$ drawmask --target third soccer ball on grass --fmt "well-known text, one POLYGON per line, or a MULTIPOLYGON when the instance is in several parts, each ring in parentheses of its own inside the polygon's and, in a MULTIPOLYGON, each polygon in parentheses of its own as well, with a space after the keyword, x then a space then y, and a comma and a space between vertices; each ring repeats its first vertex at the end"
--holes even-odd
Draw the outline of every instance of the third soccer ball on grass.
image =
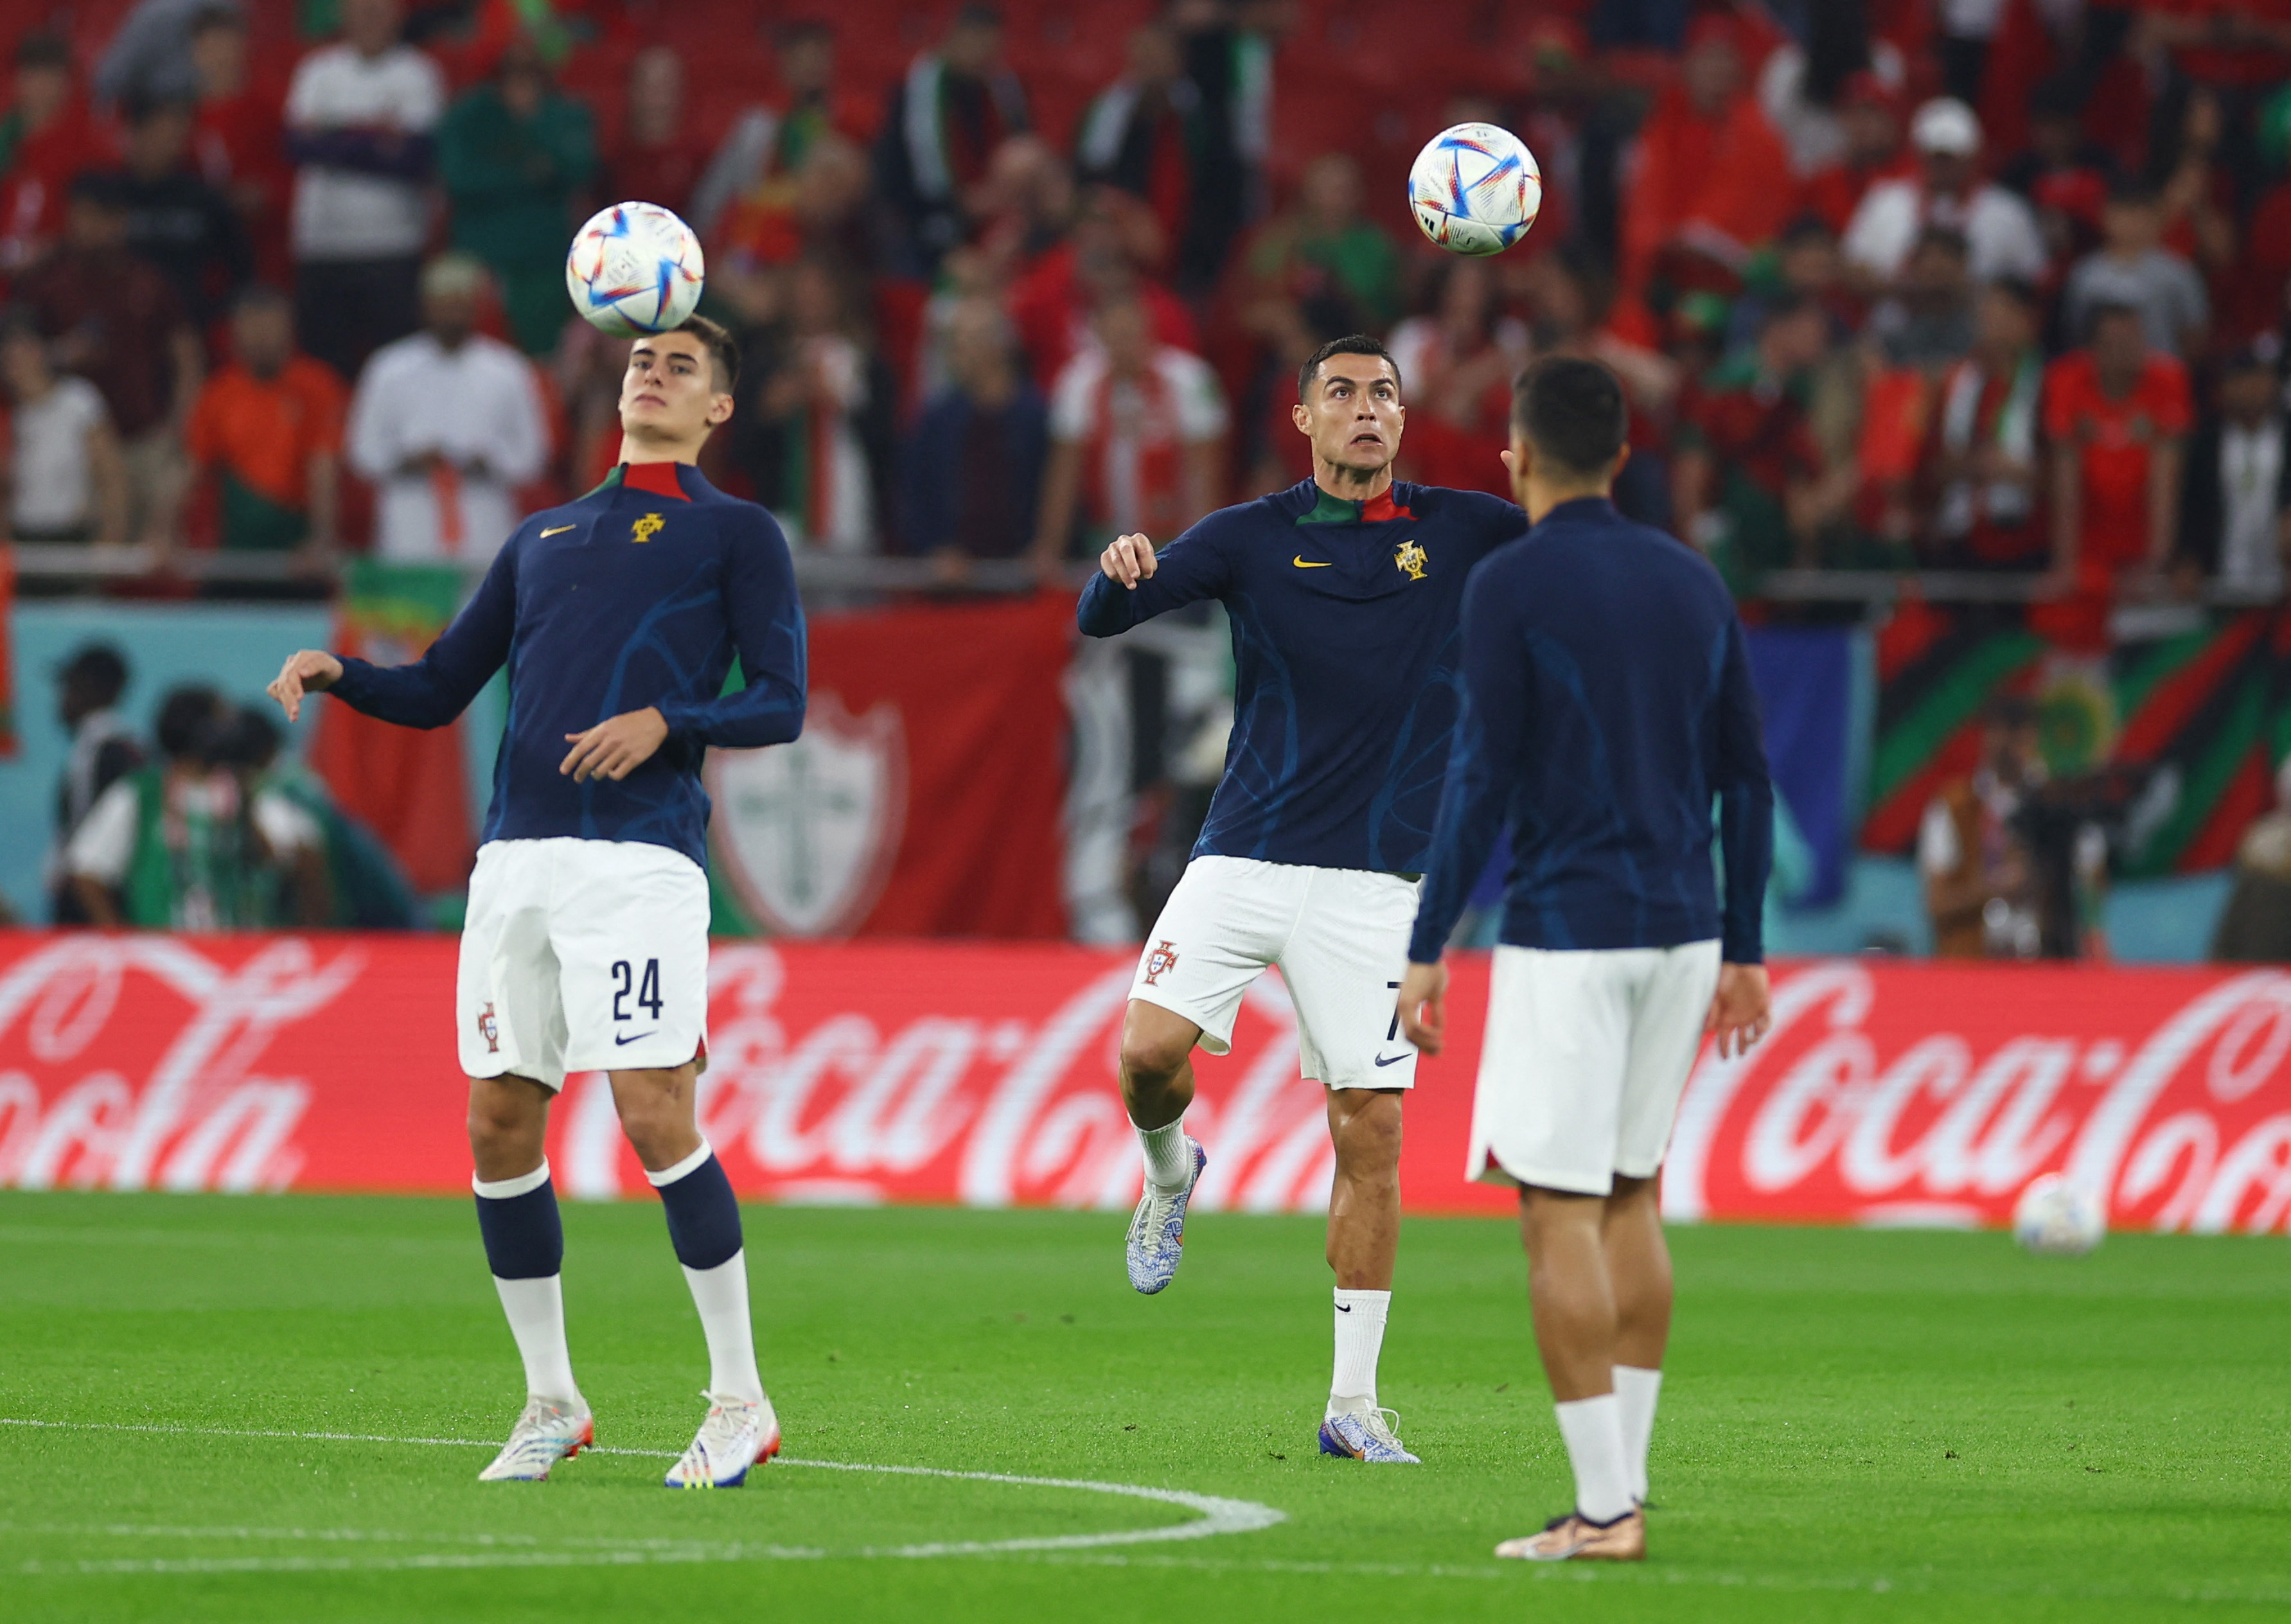
POLYGON ((2059 1173, 2043 1175, 2029 1183, 2015 1206, 2013 1226, 2015 1239, 2027 1250, 2043 1255, 2078 1256, 2092 1251, 2105 1235, 2105 1215, 2098 1200, 2059 1173))
POLYGON ((704 263, 701 245, 688 226, 671 210, 644 202, 620 202, 598 213, 575 234, 567 259, 567 285, 576 311, 599 329, 618 339, 674 329, 694 313, 703 288, 704 263))
POLYGON ((1539 215, 1542 189, 1539 165, 1527 146, 1510 132, 1491 124, 1466 123, 1444 130, 1421 149, 1409 174, 1411 213, 1427 238, 1439 247, 1464 254, 1484 255, 1502 252, 1526 234, 1539 215))

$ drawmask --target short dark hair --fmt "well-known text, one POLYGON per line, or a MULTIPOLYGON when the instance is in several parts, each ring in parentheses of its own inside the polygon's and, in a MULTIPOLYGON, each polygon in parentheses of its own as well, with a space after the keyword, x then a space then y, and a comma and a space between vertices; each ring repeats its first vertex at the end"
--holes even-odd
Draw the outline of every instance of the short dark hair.
POLYGON ((2147 207, 2158 205, 2162 197, 2159 189, 2152 181, 2136 175, 2120 177, 2111 183, 2108 190, 2107 201, 2110 205, 2119 206, 2147 207))
POLYGON ((203 684, 180 686, 169 692, 162 702, 154 733, 162 754, 173 759, 205 760, 201 752, 213 738, 212 725, 221 710, 222 701, 216 690, 203 684))
POLYGON ((1962 230, 1948 226, 1933 224, 1925 226, 1918 232, 1913 251, 1938 248, 1962 261, 1969 257, 1969 245, 1966 236, 1962 230))
POLYGON ((1361 355, 1380 358, 1390 367, 1396 385, 1401 382, 1400 369, 1387 348, 1379 340, 1367 334, 1355 334, 1329 341, 1318 348, 1301 366, 1298 376, 1298 398, 1300 404, 1307 399, 1312 384, 1324 363, 1338 355, 1361 355))
POLYGON ((692 334, 701 340, 711 361, 713 378, 720 393, 736 392, 740 366, 738 346, 729 331, 722 325, 706 317, 693 315, 669 331, 692 334))
POLYGON ((1991 279, 1987 285, 1990 291, 2001 293, 2012 300, 2029 314, 2040 315, 2043 308, 2043 293, 2034 282, 2024 277, 2006 276, 1991 279))
POLYGON ((1536 361, 1521 374, 1515 385, 1513 419, 1539 458, 1549 461, 1564 471, 1588 478, 1604 474, 1622 452, 1628 439, 1629 415, 1622 388, 1614 373, 1596 361, 1555 355, 1536 361))
POLYGON ((61 666, 57 674, 61 682, 82 688, 100 705, 109 705, 116 702, 126 686, 128 675, 127 663, 116 647, 105 642, 83 646, 61 666))
POLYGON ((261 281, 253 281, 247 284, 231 299, 229 308, 233 315, 252 310, 268 309, 292 309, 293 301, 290 295, 274 285, 261 281))
POLYGON ((74 66, 73 52, 68 41, 59 35, 44 31, 27 33, 20 39, 13 53, 12 64, 17 69, 44 68, 70 72, 74 66))
POLYGON ((90 204, 109 211, 124 213, 129 208, 126 178, 112 172, 87 170, 76 174, 68 183, 68 197, 71 202, 90 204))

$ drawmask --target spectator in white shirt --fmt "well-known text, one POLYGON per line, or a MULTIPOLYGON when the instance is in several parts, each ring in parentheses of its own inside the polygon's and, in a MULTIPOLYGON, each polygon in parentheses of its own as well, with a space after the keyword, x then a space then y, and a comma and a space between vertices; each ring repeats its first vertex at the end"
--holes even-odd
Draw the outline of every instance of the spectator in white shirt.
POLYGON ((1034 552, 1037 567, 1051 570, 1064 559, 1079 520, 1089 537, 1144 533, 1161 546, 1216 506, 1218 449, 1229 416, 1213 372, 1204 360, 1174 346, 1154 342, 1151 318, 1142 302, 1122 299, 1101 307, 1093 322, 1093 341, 1070 360, 1056 380, 1049 408, 1051 450, 1044 475, 1034 552))
POLYGON ((84 378, 56 374, 36 327, 19 318, 0 327, 0 382, 4 382, 9 408, 8 514, 10 534, 19 542, 125 542, 127 529, 127 495, 120 447, 101 394, 84 378))
POLYGON ((416 283, 431 215, 432 131, 444 111, 446 83, 436 61, 399 40, 400 0, 342 0, 342 40, 305 56, 294 73, 285 108, 288 154, 297 165, 292 231, 301 345, 351 380, 374 350, 409 333, 419 324, 416 283))
POLYGON ((449 253, 434 260, 420 277, 424 330, 379 350, 359 380, 350 411, 347 446, 352 468, 379 488, 374 551, 384 559, 401 561, 492 559, 519 520, 516 493, 542 472, 550 446, 536 376, 530 363, 514 348, 475 331, 478 302, 486 285, 484 268, 469 256, 449 253))
POLYGON ((1924 104, 1911 120, 1911 142, 1920 159, 1919 176, 1878 181, 1868 189, 1850 221, 1840 246, 1851 271, 1868 289, 1889 288, 1900 277, 1923 230, 1943 226, 1963 233, 1968 245, 1970 278, 1978 285, 2006 277, 2041 282, 2048 259, 2035 216, 2024 198, 1980 177, 1982 132, 1978 117, 1965 103, 1945 96, 1924 104))

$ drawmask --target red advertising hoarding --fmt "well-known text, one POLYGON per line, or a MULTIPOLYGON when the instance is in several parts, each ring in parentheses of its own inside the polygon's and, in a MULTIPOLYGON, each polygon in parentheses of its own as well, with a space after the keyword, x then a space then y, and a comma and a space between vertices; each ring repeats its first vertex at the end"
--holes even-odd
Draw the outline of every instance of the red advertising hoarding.
MULTIPOLYGON (((2281 1232, 2291 1219, 2291 972, 1946 967, 1840 960, 1778 967, 1774 1033, 1744 1061, 1703 1057, 1690 1084, 1666 1173, 1665 1204, 1679 1218, 1998 1224, 2030 1178, 2062 1168, 2107 1194, 2117 1227, 2281 1232)), ((469 1177, 450 1015, 454 944, 437 937, 336 935, 252 937, 0 933, 0 1185, 26 1188, 462 1192, 469 1177)), ((758 1199, 1125 1208, 1136 1198, 1139 1162, 1113 1086, 1113 1051, 1131 967, 1129 955, 1071 947, 990 944, 722 942, 713 954, 706 1128, 742 1194, 758 1199)), ((1314 1210, 1324 1205, 1331 1167, 1319 1089, 1297 1078, 1294 1015, 1276 975, 1251 993, 1227 1057, 1200 1059, 1201 1097, 1188 1122, 1212 1155, 1200 1200, 1209 1210, 1314 1210)), ((1403 1188, 1413 1211, 1502 1211, 1509 1197, 1461 1178, 1486 980, 1483 958, 1459 959, 1450 1054, 1424 1065, 1409 1110, 1403 1188)), ((573 1078, 552 1120, 550 1153, 561 1190, 587 1199, 644 1193, 599 1076, 573 1078)))

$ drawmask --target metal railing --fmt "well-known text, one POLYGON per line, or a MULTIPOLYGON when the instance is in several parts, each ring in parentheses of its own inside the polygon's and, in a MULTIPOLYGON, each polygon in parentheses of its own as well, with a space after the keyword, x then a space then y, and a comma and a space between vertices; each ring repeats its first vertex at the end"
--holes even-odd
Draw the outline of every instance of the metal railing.
MULTIPOLYGON (((2033 574, 1957 571, 1889 572, 1875 570, 1784 569, 1761 576, 1754 597, 1776 602, 1887 606, 1911 593, 1933 602, 2017 604, 2041 601, 2050 590, 2046 579, 2033 574)), ((832 554, 799 550, 793 560, 800 587, 829 594, 934 592, 949 594, 1024 592, 1040 583, 1034 567, 1025 559, 977 560, 953 577, 939 561, 922 558, 832 554)), ((60 583, 147 578, 159 573, 163 557, 151 548, 124 545, 15 543, 12 550, 20 580, 60 583)), ((312 575, 289 553, 178 549, 165 556, 165 574, 193 582, 260 584, 330 578, 312 575)), ((2264 607, 2280 599, 2207 583, 2192 601, 2220 608, 2264 607)), ((1095 567, 1079 559, 1062 567, 1059 583, 1079 591, 1095 567)), ((2179 603, 2190 600, 2168 596, 2155 602, 2179 603)), ((470 574, 482 567, 470 560, 470 574)))

